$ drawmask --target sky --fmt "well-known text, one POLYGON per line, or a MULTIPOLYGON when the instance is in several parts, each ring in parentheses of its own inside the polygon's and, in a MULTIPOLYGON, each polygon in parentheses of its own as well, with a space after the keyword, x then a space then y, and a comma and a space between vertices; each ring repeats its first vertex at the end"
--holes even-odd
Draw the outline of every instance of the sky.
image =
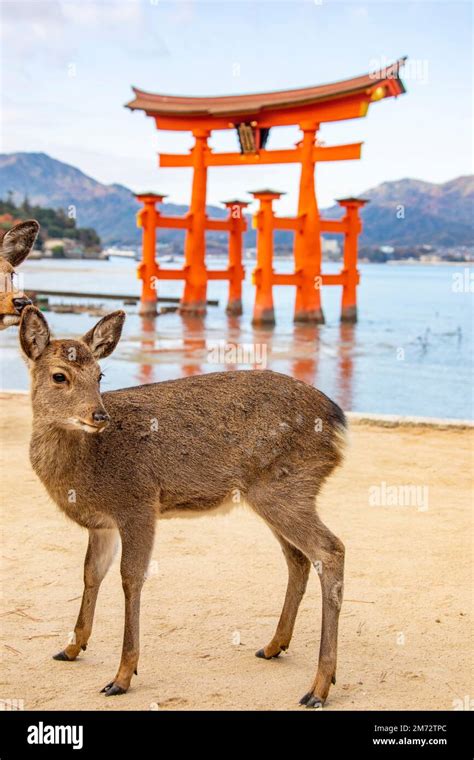
MULTIPOLYGON (((44 152, 76 167, 103 183, 121 183, 135 191, 152 190, 168 194, 170 202, 189 203, 191 180, 190 169, 158 169, 157 152, 185 152, 192 144, 190 133, 158 132, 152 119, 123 107, 132 97, 131 85, 147 90, 178 95, 223 95, 293 88, 321 84, 366 73, 406 55, 409 59, 403 78, 407 94, 372 104, 366 118, 322 125, 319 137, 327 145, 364 141, 361 161, 327 162, 317 167, 316 180, 319 206, 330 206, 336 197, 360 194, 382 182, 409 177, 440 183, 472 172, 472 8, 471 2, 339 2, 335 0, 240 0, 236 1, 164 0, 1 0, 2 152, 44 152)), ((296 213, 299 167, 278 166, 211 168, 208 183, 208 202, 215 203, 265 185, 287 193, 275 207, 278 213, 296 213)), ((272 129, 268 148, 291 147, 300 139, 298 127, 272 129)), ((234 131, 214 132, 210 144, 217 151, 237 148, 234 131)))

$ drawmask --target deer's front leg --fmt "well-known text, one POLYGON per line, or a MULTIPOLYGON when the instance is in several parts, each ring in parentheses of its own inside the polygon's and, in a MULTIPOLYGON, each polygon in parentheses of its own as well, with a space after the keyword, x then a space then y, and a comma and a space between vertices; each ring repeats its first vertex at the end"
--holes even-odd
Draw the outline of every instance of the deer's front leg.
POLYGON ((84 563, 84 588, 81 605, 74 631, 74 639, 64 649, 52 657, 57 660, 68 661, 75 660, 81 650, 85 650, 91 633, 96 603, 100 585, 106 574, 112 562, 119 544, 119 535, 117 529, 90 529, 88 546, 84 563))
POLYGON ((105 686, 102 690, 107 696, 122 694, 128 690, 133 674, 137 672, 139 653, 139 623, 141 591, 145 578, 153 545, 154 533, 154 514, 151 519, 139 521, 137 515, 137 520, 132 524, 128 523, 120 531, 122 542, 121 572, 125 601, 125 616, 123 646, 121 659, 118 671, 114 680, 105 686))

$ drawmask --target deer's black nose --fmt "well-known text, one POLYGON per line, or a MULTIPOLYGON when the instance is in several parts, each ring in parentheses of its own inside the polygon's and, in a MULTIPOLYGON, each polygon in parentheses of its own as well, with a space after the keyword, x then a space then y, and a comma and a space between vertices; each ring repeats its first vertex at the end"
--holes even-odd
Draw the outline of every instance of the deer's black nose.
POLYGON ((92 415, 92 417, 94 421, 99 423, 101 422, 105 422, 109 420, 109 417, 107 413, 103 411, 95 411, 92 415))
POLYGON ((14 298, 13 300, 13 304, 15 308, 18 312, 21 312, 25 306, 32 304, 32 302, 29 298, 25 297, 20 297, 22 298, 14 298))

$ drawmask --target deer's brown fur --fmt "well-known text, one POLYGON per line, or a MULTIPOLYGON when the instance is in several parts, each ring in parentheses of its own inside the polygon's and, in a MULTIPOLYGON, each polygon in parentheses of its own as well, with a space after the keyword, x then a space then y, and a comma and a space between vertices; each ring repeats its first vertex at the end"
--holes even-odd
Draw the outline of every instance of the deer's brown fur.
POLYGON ((25 308, 20 330, 21 344, 30 364, 33 413, 31 464, 55 502, 74 521, 90 530, 84 573, 84 595, 75 631, 75 641, 56 657, 71 661, 87 646, 99 587, 114 555, 119 536, 122 544, 121 570, 126 606, 122 659, 115 679, 104 688, 107 695, 126 692, 138 663, 140 594, 152 548, 156 518, 178 513, 184 515, 205 513, 233 500, 245 502, 266 521, 280 543, 288 565, 288 586, 282 614, 272 641, 256 654, 270 660, 289 646, 298 607, 305 590, 311 563, 317 568, 321 582, 323 606, 320 652, 316 679, 301 702, 313 707, 325 701, 331 682, 335 682, 338 618, 342 601, 344 546, 322 523, 316 513, 315 499, 324 481, 342 460, 341 434, 345 427, 345 417, 337 405, 316 389, 290 377, 270 371, 239 371, 221 372, 100 393, 98 359, 110 354, 119 340, 124 316, 120 311, 103 318, 81 341, 52 341, 42 314, 32 307, 25 308), (53 379, 59 372, 67 376, 66 384, 53 379))

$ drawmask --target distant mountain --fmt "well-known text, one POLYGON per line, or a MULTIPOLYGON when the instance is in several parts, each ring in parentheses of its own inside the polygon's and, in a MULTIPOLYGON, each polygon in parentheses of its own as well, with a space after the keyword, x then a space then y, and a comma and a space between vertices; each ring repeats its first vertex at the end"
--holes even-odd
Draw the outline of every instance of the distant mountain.
MULTIPOLYGON (((471 174, 442 184, 435 184, 413 179, 405 179, 384 183, 362 194, 371 201, 362 211, 364 227, 361 243, 365 245, 417 245, 421 244, 444 245, 471 245, 474 238, 474 178, 471 174)), ((105 185, 91 178, 78 169, 41 153, 0 154, 0 198, 6 198, 10 190, 13 194, 13 200, 18 203, 27 195, 30 202, 54 208, 76 206, 78 226, 95 228, 105 244, 131 244, 139 241, 141 233, 135 226, 135 214, 139 206, 130 189, 118 184, 105 185)), ((183 238, 181 230, 161 230, 160 239, 166 242, 183 238)), ((163 212, 172 215, 184 214, 186 206, 168 203, 163 205, 163 212)), ((282 244, 291 241, 291 233, 277 230, 274 242, 282 244)), ((208 205, 208 214, 217 217, 226 216, 226 209, 208 205)), ((322 211, 326 217, 335 218, 342 212, 338 205, 322 211)), ((255 245, 255 232, 250 229, 246 236, 246 245, 255 245)), ((209 233, 209 238, 226 240, 225 233, 209 233)))
MULTIPOLYGON (((361 194, 361 197, 369 199, 370 203, 362 210, 363 230, 360 242, 365 245, 376 245, 385 244, 398 246, 427 244, 444 246, 463 245, 472 245, 474 241, 474 175, 460 177, 442 184, 435 184, 409 178, 396 181, 386 182, 361 194)), ((341 215, 340 207, 334 206, 324 211, 325 217, 336 218, 341 215)))
POLYGON ((119 185, 104 185, 92 179, 76 168, 54 159, 43 153, 16 153, 0 155, 0 196, 5 199, 8 192, 13 191, 13 199, 16 203, 21 202, 26 194, 31 203, 54 208, 68 208, 71 204, 76 207, 78 225, 96 228, 104 243, 120 241, 128 242, 138 239, 133 228, 133 216, 139 206, 129 189, 119 185))
MULTIPOLYGON (((13 201, 18 204, 26 195, 31 203, 53 208, 67 208, 71 205, 75 205, 78 226, 94 228, 99 234, 104 244, 128 244, 140 242, 141 230, 137 229, 135 223, 135 215, 140 207, 131 190, 119 184, 105 185, 91 178, 75 167, 52 158, 44 153, 14 153, 12 154, 0 154, 0 198, 5 199, 10 191, 13 192, 13 201)), ((162 207, 164 213, 175 215, 185 214, 187 207, 181 205, 164 203, 162 207)), ((178 230, 163 230, 160 234, 160 240, 168 241, 182 237, 183 233, 178 230)), ((209 207, 209 213, 217 217, 224 217, 228 213, 225 209, 217 207, 209 207)))

